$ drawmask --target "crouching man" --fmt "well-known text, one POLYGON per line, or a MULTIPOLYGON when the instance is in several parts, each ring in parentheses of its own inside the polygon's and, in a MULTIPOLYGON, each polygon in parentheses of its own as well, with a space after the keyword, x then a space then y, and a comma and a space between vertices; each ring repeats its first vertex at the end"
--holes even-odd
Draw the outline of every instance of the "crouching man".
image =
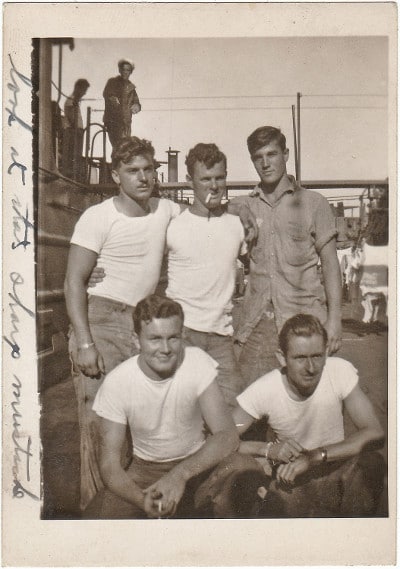
MULTIPOLYGON (((133 315, 134 327, 140 346, 140 353, 124 362, 107 375, 97 394, 93 408, 100 417, 101 446, 100 469, 106 489, 100 492, 87 508, 85 517, 108 518, 141 518, 188 517, 194 514, 195 489, 210 476, 214 467, 238 448, 239 440, 231 415, 215 380, 217 376, 217 365, 205 352, 195 347, 184 348, 182 339, 183 311, 179 304, 167 298, 151 295, 138 303, 133 315), (133 461, 126 471, 121 467, 119 458, 125 435, 126 423, 130 426, 133 442, 133 461), (206 439, 205 424, 210 434, 206 439)), ((241 455, 233 454, 232 461, 241 455)))
POLYGON ((373 451, 382 441, 384 435, 371 403, 359 386, 357 370, 348 361, 335 357, 327 358, 327 333, 318 319, 310 315, 299 314, 286 321, 279 335, 280 350, 277 355, 282 367, 263 376, 245 390, 237 399, 239 405, 234 411, 234 420, 241 434, 257 419, 266 417, 275 437, 271 442, 243 441, 240 445, 240 452, 264 459, 270 465, 272 478, 267 497, 265 515, 273 517, 375 516, 377 503, 382 492, 384 471, 384 461, 380 454, 373 451), (356 432, 347 436, 344 432, 343 407, 356 427, 356 432))

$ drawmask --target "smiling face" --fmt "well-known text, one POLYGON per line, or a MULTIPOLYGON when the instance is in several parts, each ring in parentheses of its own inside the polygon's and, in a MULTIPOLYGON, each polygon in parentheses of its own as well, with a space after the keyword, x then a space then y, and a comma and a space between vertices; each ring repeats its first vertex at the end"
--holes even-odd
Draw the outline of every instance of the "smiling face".
POLYGON ((132 72, 132 68, 128 63, 124 63, 124 64, 120 66, 119 71, 121 76, 124 80, 128 80, 132 72))
POLYGON ((202 162, 198 161, 194 164, 193 175, 186 178, 190 181, 194 192, 194 206, 197 211, 205 213, 219 207, 226 190, 226 166, 224 161, 218 162, 209 168, 202 162))
POLYGON ((138 336, 141 352, 139 358, 139 364, 143 372, 152 379, 157 380, 162 380, 172 376, 180 364, 183 346, 182 334, 183 322, 179 315, 166 318, 155 318, 147 323, 142 321, 140 332, 138 336))
POLYGON ((116 168, 112 172, 113 180, 120 186, 120 194, 123 199, 128 199, 133 200, 141 204, 146 203, 149 199, 153 190, 155 181, 155 171, 152 157, 148 156, 135 156, 127 163, 120 162, 116 168))
POLYGON ((286 355, 280 354, 280 358, 282 365, 286 366, 286 377, 289 389, 297 396, 302 399, 306 398, 312 395, 319 384, 326 360, 326 345, 322 336, 315 334, 308 337, 291 335, 288 339, 288 347, 286 355))
POLYGON ((255 151, 251 158, 262 183, 263 187, 276 186, 284 174, 286 174, 286 163, 289 157, 289 153, 288 149, 282 150, 282 149, 277 141, 271 141, 271 142, 255 151))

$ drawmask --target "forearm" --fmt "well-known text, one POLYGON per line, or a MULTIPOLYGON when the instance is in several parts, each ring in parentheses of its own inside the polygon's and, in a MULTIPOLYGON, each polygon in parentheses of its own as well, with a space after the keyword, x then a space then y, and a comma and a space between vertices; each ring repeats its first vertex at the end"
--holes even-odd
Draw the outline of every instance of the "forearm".
POLYGON ((379 446, 383 441, 384 436, 383 431, 380 427, 372 428, 366 427, 351 435, 341 442, 326 446, 324 449, 319 448, 309 451, 309 456, 313 465, 323 462, 323 450, 326 450, 327 456, 325 461, 329 462, 351 458, 370 446, 375 445, 379 446))
POLYGON ((141 489, 128 475, 120 466, 118 457, 115 457, 112 465, 106 464, 101 466, 101 471, 104 484, 108 488, 115 494, 126 501, 139 507, 143 510, 145 510, 144 503, 145 495, 141 489))
POLYGON ((247 207, 247 205, 245 199, 247 199, 243 196, 241 197, 237 197, 232 200, 230 200, 227 204, 227 212, 233 215, 239 215, 241 208, 246 207, 247 207))
POLYGON ((194 454, 184 460, 171 471, 171 474, 177 475, 186 481, 195 476, 218 464, 223 459, 238 449, 239 441, 237 433, 233 431, 221 431, 208 437, 201 449, 194 454))
POLYGON ((265 457, 267 450, 267 442, 251 441, 241 441, 239 447, 238 451, 242 454, 246 454, 254 456, 260 456, 265 457))
POLYGON ((341 313, 341 299, 342 295, 341 278, 339 262, 338 262, 337 257, 330 256, 332 257, 322 260, 322 271, 327 302, 328 308, 328 318, 335 320, 340 321, 341 313))
POLYGON ((88 318, 88 310, 86 289, 83 283, 72 282, 67 277, 65 284, 65 295, 67 310, 78 344, 92 343, 93 339, 90 330, 88 318))

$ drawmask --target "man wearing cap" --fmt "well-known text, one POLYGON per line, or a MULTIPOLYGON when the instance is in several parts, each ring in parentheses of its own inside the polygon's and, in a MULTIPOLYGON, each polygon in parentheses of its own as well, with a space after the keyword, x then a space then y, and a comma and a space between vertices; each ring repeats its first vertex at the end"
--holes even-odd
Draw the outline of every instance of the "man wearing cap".
POLYGON ((122 138, 131 136, 131 129, 132 115, 140 112, 141 106, 136 90, 135 86, 129 79, 135 67, 133 62, 127 59, 121 59, 118 63, 118 67, 120 75, 108 80, 103 93, 105 101, 105 110, 103 119, 110 141, 114 149, 122 138))

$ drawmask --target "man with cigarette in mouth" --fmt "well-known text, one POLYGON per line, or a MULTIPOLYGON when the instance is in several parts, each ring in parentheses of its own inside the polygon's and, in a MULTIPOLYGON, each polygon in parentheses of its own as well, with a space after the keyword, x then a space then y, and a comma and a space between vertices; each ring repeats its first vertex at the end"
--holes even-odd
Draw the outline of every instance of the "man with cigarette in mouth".
MULTIPOLYGON (((72 238, 65 285, 67 307, 72 327, 70 348, 77 399, 81 437, 81 506, 83 510, 102 485, 98 464, 97 418, 92 409, 93 400, 105 374, 137 352, 133 336, 132 312, 136 304, 148 294, 154 292, 159 280, 168 223, 181 212, 180 206, 170 201, 151 197, 155 185, 154 148, 148 140, 132 137, 123 139, 113 151, 113 178, 119 187, 119 195, 87 209, 78 221, 72 238), (96 284, 87 296, 87 285, 96 284)), ((197 198, 186 218, 200 219, 197 224, 186 226, 186 232, 176 236, 183 246, 192 243, 188 250, 198 244, 194 257, 185 258, 185 250, 181 251, 182 258, 174 263, 181 268, 178 276, 183 292, 182 301, 191 302, 191 291, 184 285, 187 278, 193 288, 193 306, 185 305, 189 321, 193 311, 201 321, 203 311, 211 310, 213 315, 204 314, 207 325, 216 323, 215 335, 210 340, 208 350, 226 370, 220 384, 229 403, 234 406, 235 397, 241 390, 241 378, 232 353, 230 315, 224 312, 228 309, 235 279, 233 265, 244 238, 244 231, 238 217, 225 215, 219 205, 225 190, 226 158, 212 145, 202 145, 211 148, 201 155, 200 165, 197 157, 194 175, 197 198), (207 278, 211 287, 208 299, 201 300, 207 289, 207 278), (221 290, 219 283, 220 274, 228 291, 221 290), (196 254, 201 255, 205 267, 197 262, 196 254), (202 215, 211 211, 209 221, 202 215), (201 237, 199 225, 204 228, 201 237)), ((177 292, 177 300, 181 299, 173 271, 170 277, 177 292)), ((203 343, 187 342, 207 348, 203 343)))
MULTIPOLYGON (((181 304, 185 315, 185 325, 183 333, 186 345, 199 347, 208 353, 218 364, 218 384, 228 405, 233 408, 236 403, 236 397, 244 387, 243 381, 233 348, 232 301, 235 286, 237 258, 246 251, 244 226, 250 227, 244 211, 236 210, 244 218, 242 224, 238 216, 227 213, 226 206, 221 203, 226 191, 227 163, 226 157, 214 143, 198 143, 186 156, 187 179, 193 189, 194 199, 192 204, 170 223, 167 230, 166 242, 168 254, 168 284, 166 295, 181 304)), ((95 270, 88 285, 94 284, 102 278, 102 272, 95 270)))
POLYGON ((357 371, 349 361, 335 357, 327 357, 328 336, 318 319, 311 315, 299 314, 285 322, 279 336, 280 350, 276 353, 283 369, 276 369, 255 381, 237 398, 238 404, 234 412, 235 423, 240 433, 244 433, 255 420, 266 417, 273 434, 271 442, 241 441, 239 452, 256 457, 263 462, 273 479, 270 484, 264 512, 267 517, 296 517, 357 516, 374 515, 383 486, 384 460, 375 450, 383 443, 384 433, 371 403, 359 386, 357 371), (343 409, 347 412, 357 430, 345 437, 343 409))
POLYGON ((217 381, 226 401, 231 407, 235 406, 237 396, 244 387, 243 382, 233 349, 232 300, 235 286, 237 257, 246 252, 244 229, 238 217, 227 213, 225 205, 220 204, 226 193, 227 162, 226 157, 215 144, 200 143, 190 150, 186 158, 187 179, 193 190, 193 204, 170 223, 167 232, 168 264, 168 279, 167 296, 181 303, 185 316, 184 338, 187 345, 200 347, 210 355, 218 364, 218 374, 217 381))
MULTIPOLYGON (((151 294, 137 304, 133 315, 134 327, 139 341, 140 353, 124 362, 107 375, 97 394, 93 407, 100 419, 101 446, 100 467, 106 489, 99 492, 85 512, 85 518, 113 519, 184 517, 196 517, 195 504, 204 502, 204 496, 212 495, 219 517, 232 516, 230 504, 224 497, 223 505, 217 496, 224 491, 223 480, 230 478, 234 469, 255 477, 255 484, 261 485, 259 467, 253 459, 244 461, 235 451, 240 443, 231 415, 215 380, 217 374, 215 361, 197 347, 184 347, 182 334, 184 316, 180 304, 168 298, 151 294), (127 470, 123 469, 119 460, 127 423, 130 427, 133 443, 133 461, 127 470), (213 470, 225 458, 223 469, 213 470), (206 424, 209 435, 204 432, 206 424)), ((254 504, 257 500, 257 488, 254 488, 254 504)))

